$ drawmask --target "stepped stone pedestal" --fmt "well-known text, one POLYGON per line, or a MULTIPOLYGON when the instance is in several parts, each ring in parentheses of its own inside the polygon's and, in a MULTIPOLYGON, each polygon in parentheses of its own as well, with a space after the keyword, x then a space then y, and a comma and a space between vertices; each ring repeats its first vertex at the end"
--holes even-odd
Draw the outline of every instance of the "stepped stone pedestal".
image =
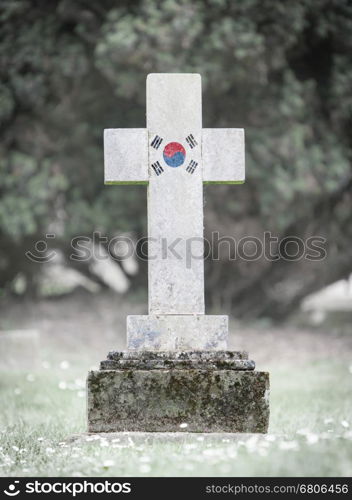
POLYGON ((254 362, 248 359, 247 353, 231 351, 173 351, 117 352, 109 352, 107 360, 101 362, 100 370, 90 372, 88 378, 88 432, 146 431, 155 432, 220 432, 263 433, 267 432, 269 419, 269 374, 265 372, 256 372, 254 362))

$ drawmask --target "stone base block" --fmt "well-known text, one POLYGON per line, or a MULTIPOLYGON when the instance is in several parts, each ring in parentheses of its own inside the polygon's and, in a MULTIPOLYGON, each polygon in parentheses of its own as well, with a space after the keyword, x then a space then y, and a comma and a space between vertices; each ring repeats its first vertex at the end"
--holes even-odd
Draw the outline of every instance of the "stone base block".
POLYGON ((206 315, 197 314, 193 315, 136 315, 127 317, 127 348, 130 350, 161 350, 165 351, 172 350, 179 351, 191 349, 206 350, 226 349, 228 336, 228 316, 222 315, 206 315))
POLYGON ((218 432, 263 433, 267 432, 269 419, 269 373, 254 371, 254 362, 248 360, 246 354, 236 353, 235 358, 225 354, 232 351, 226 351, 218 354, 215 360, 203 353, 195 354, 182 353, 181 359, 173 353, 173 358, 169 359, 165 353, 157 359, 159 366, 155 367, 155 353, 141 353, 133 359, 130 353, 110 353, 110 359, 102 363, 101 370, 90 372, 88 376, 88 432, 101 432, 139 431, 148 432, 218 432), (147 361, 141 370, 142 359, 147 361))

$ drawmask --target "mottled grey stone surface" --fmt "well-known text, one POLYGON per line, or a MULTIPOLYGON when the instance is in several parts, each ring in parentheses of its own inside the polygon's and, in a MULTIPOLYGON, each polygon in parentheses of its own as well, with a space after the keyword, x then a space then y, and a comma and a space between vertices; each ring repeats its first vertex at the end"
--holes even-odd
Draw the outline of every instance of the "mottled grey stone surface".
POLYGON ((268 394, 269 388, 269 375, 265 372, 224 370, 104 370, 88 372, 88 432, 144 431, 172 432, 184 429, 190 432, 267 432, 269 416, 268 394))
MULTIPOLYGON (((185 430, 193 432, 267 432, 269 416, 269 373, 254 371, 254 363, 247 359, 231 358, 231 351, 225 351, 222 356, 220 352, 214 353, 214 359, 210 359, 210 353, 191 352, 187 353, 172 354, 173 358, 165 359, 165 352, 158 358, 155 353, 135 353, 133 359, 131 352, 124 353, 118 352, 109 353, 109 359, 103 362, 103 370, 90 372, 88 378, 88 432, 117 432, 122 431, 173 432, 185 430), (143 370, 138 368, 144 360, 146 365, 143 370), (157 369, 153 368, 152 363, 159 364, 157 369), (167 363, 171 364, 171 368, 167 368, 167 363), (108 369, 110 364, 114 369, 108 369)), ((234 353, 235 356, 246 356, 246 353, 234 353)))
POLYGON ((203 127, 202 134, 202 152, 203 174, 203 181, 207 183, 243 183, 245 179, 245 156, 244 133, 243 129, 224 128, 208 129, 203 127))
POLYGON ((148 183, 148 135, 146 129, 118 129, 104 129, 104 177, 105 183, 121 184, 148 183))
POLYGON ((107 360, 134 359, 145 359, 156 360, 164 359, 187 360, 230 360, 237 359, 248 360, 248 352, 244 351, 221 350, 215 351, 199 351, 195 350, 183 351, 149 351, 129 350, 127 351, 110 351, 107 356, 107 360))
POLYGON ((156 134, 164 139, 159 149, 149 146, 148 224, 148 272, 149 314, 204 314, 203 209, 203 192, 201 150, 202 111, 201 98, 201 78, 199 74, 154 74, 147 76, 147 126, 150 145, 156 134), (164 160, 163 151, 165 145, 175 142, 181 144, 186 152, 183 164, 176 168, 168 166, 164 160), (163 169, 162 175, 156 175, 151 166, 158 161, 163 169), (185 138, 192 133, 197 144, 191 148, 185 138), (191 160, 196 162, 197 166, 192 175, 186 169, 191 160))
POLYGON ((248 359, 248 355, 246 352, 230 351, 166 351, 162 352, 152 351, 113 351, 108 354, 107 359, 101 362, 100 367, 101 370, 127 370, 131 369, 144 370, 149 370, 156 369, 160 370, 181 369, 193 369, 212 370, 216 369, 239 370, 255 370, 255 365, 254 361, 248 359))
POLYGON ((188 369, 212 370, 216 369, 239 370, 255 370, 255 363, 251 360, 207 360, 170 360, 164 359, 160 360, 140 359, 121 359, 119 360, 105 360, 101 362, 100 367, 101 370, 129 370, 133 369, 142 370, 151 370, 155 369, 162 370, 179 369, 177 370, 188 369))
POLYGON ((127 349, 152 350, 172 350, 176 351, 185 350, 205 350, 226 349, 228 336, 228 317, 225 315, 195 315, 135 315, 127 317, 127 349))

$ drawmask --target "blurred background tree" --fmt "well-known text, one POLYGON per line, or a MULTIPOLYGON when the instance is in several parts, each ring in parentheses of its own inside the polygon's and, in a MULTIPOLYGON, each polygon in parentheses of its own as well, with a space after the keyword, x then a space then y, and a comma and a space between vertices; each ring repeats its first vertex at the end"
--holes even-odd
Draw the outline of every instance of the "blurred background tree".
MULTIPOLYGON (((246 131, 247 182, 244 186, 210 186, 205 189, 206 237, 213 231, 238 239, 246 235, 262 238, 265 230, 281 238, 292 235, 304 238, 317 234, 327 239, 327 258, 321 262, 280 260, 272 262, 262 258, 256 261, 229 260, 225 245, 221 245, 221 260, 206 262, 207 301, 210 306, 224 306, 240 317, 286 317, 307 294, 349 274, 352 268, 351 221, 352 172, 351 168, 352 66, 352 3, 347 0, 299 0, 295 2, 279 2, 275 0, 146 0, 142 1, 84 0, 4 0, 0 6, 1 25, 0 48, 0 119, 1 133, 0 156, 0 280, 3 293, 8 293, 18 273, 25 276, 28 294, 35 294, 40 267, 27 259, 25 253, 49 231, 56 233, 56 243, 69 258, 71 237, 91 234, 95 229, 110 237, 118 231, 134 231, 137 237, 146 235, 146 189, 142 186, 103 187, 103 128, 145 126, 145 78, 149 72, 200 72, 203 80, 203 123, 205 127, 244 127, 246 131)), ((133 282, 135 287, 146 285, 146 265, 133 282)))

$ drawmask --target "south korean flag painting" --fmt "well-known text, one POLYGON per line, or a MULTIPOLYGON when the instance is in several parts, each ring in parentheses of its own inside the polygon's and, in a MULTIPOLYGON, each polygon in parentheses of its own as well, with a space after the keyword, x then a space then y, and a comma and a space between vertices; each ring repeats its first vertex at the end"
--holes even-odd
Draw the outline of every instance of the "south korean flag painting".
POLYGON ((200 162, 200 138, 191 132, 181 137, 177 135, 172 137, 167 137, 160 132, 149 134, 149 178, 167 176, 171 182, 175 182, 179 176, 198 177, 201 175, 200 162))

